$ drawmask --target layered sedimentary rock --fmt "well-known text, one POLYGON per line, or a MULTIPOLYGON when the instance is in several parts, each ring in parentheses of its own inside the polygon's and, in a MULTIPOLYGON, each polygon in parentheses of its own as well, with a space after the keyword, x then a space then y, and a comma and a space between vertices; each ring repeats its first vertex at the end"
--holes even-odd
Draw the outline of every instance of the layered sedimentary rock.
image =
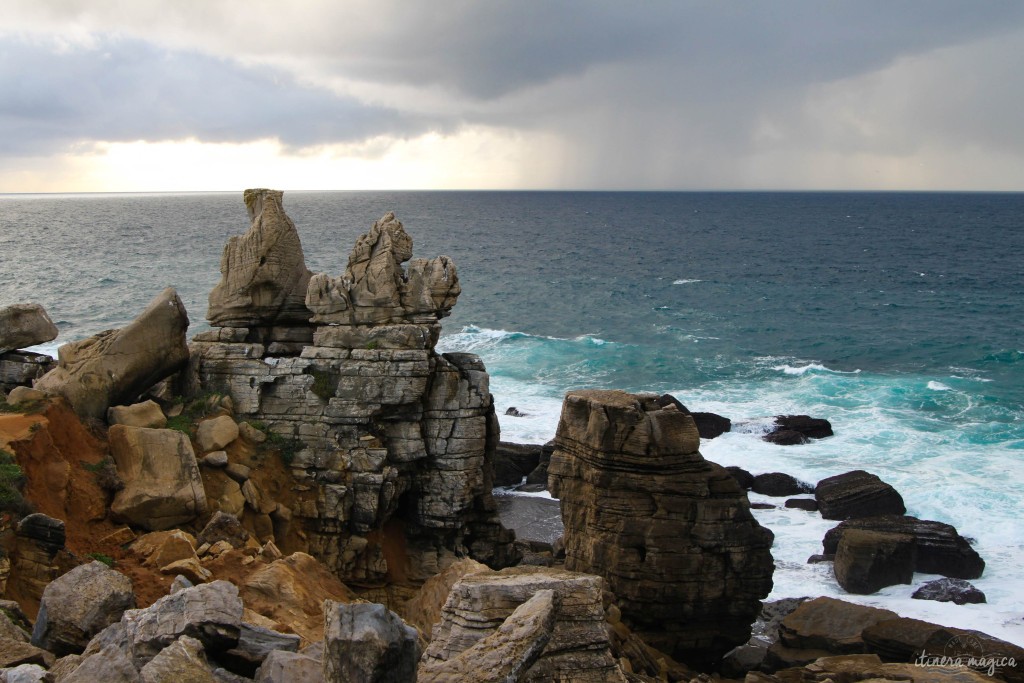
MULTIPOLYGON (((535 567, 517 567, 495 572, 470 573, 455 584, 441 612, 441 620, 434 627, 431 642, 421 661, 421 670, 426 680, 450 680, 434 674, 449 673, 451 680, 472 680, 455 675, 461 673, 458 660, 467 652, 486 639, 499 640, 495 636, 505 624, 506 630, 514 624, 507 621, 519 607, 543 591, 551 591, 554 610, 553 626, 538 652, 531 652, 532 647, 511 649, 534 660, 514 681, 583 681, 597 683, 622 683, 626 680, 611 653, 603 603, 604 583, 598 576, 535 567)), ((499 680, 488 676, 495 669, 479 669, 479 680, 499 680)), ((485 658, 481 652, 476 660, 482 664, 485 658)))
POLYGON ((250 328, 297 325, 304 326, 310 318, 304 303, 311 272, 306 267, 298 233, 294 224, 283 209, 283 192, 265 189, 245 190, 244 199, 251 225, 246 234, 229 238, 221 259, 221 280, 210 294, 207 317, 215 327, 250 328))
MULTIPOLYGON (((411 257, 412 240, 390 213, 358 240, 342 278, 314 275, 308 286, 306 315, 318 323, 308 345, 259 342, 248 329, 223 327, 198 336, 191 347, 194 389, 229 393, 239 418, 263 421, 279 436, 296 441, 299 447, 290 465, 297 499, 294 514, 307 533, 309 551, 348 581, 376 581, 395 574, 425 577, 436 573, 452 555, 466 553, 493 566, 503 566, 513 559, 512 535, 501 527, 491 495, 490 463, 499 435, 486 370, 478 357, 467 354, 437 354, 434 349, 440 330, 438 320, 449 312, 460 290, 454 267, 447 258, 413 261, 405 271, 401 265, 411 257), (390 567, 384 553, 392 540, 404 549, 405 559, 392 555, 390 567)), ((245 318, 239 311, 231 320, 245 318)))
POLYGON ((45 392, 64 396, 80 416, 103 419, 109 406, 133 403, 140 394, 186 365, 188 360, 186 333, 189 322, 184 306, 173 288, 167 288, 153 300, 137 318, 124 328, 105 331, 84 340, 63 345, 58 350, 58 367, 38 380, 36 388, 45 392))
POLYGON ((690 663, 714 659, 749 638, 751 625, 772 585, 771 532, 761 527, 751 515, 746 494, 726 470, 703 459, 698 451, 699 436, 692 418, 672 406, 659 406, 655 395, 633 395, 618 391, 571 391, 565 398, 548 473, 551 493, 561 499, 567 569, 599 574, 607 579, 628 625, 654 646, 690 663))

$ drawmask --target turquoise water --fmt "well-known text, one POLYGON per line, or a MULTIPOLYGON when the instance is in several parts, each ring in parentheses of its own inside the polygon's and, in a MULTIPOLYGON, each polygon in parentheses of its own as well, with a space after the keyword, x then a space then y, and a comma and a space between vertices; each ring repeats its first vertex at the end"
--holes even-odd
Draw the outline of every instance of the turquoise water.
MULTIPOLYGON (((756 472, 783 470, 810 482, 857 467, 875 472, 901 490, 911 514, 949 522, 974 539, 989 568, 977 585, 989 595, 989 605, 960 607, 908 600, 912 587, 894 587, 870 599, 905 613, 954 625, 973 626, 1024 644, 1024 528, 1018 522, 1024 475, 1024 194, 719 193, 294 193, 285 194, 285 207, 298 226, 310 269, 339 274, 356 237, 387 210, 394 210, 415 240, 416 256, 451 255, 457 264, 464 291, 440 342, 444 350, 473 350, 486 362, 499 410, 515 405, 527 418, 502 417, 503 439, 539 442, 552 438, 564 391, 585 386, 672 393, 694 410, 716 411, 738 422, 736 431, 701 445, 705 457, 756 472), (758 439, 770 415, 802 412, 831 420, 837 436, 801 447, 776 447, 758 439)), ((225 240, 248 227, 240 194, 0 196, 0 305, 20 301, 43 302, 68 342, 129 321, 166 285, 178 287, 196 331, 203 330, 207 294, 217 281, 220 255, 225 240)), ((824 566, 803 564, 831 524, 799 510, 758 512, 776 534, 776 596, 841 593, 824 566)))

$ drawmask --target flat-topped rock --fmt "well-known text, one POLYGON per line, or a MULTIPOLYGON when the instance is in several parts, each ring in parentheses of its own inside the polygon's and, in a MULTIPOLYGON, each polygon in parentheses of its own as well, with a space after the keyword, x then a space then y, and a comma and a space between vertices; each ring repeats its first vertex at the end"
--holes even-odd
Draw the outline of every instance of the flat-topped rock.
POLYGON ((840 520, 889 514, 902 515, 906 510, 902 497, 893 487, 875 475, 862 470, 857 470, 820 480, 813 491, 822 517, 826 519, 840 520))
POLYGON ((773 535, 753 518, 746 494, 727 470, 703 459, 698 450, 700 439, 692 417, 672 405, 660 406, 655 395, 635 395, 620 391, 590 390, 569 392, 564 401, 548 472, 550 491, 561 501, 567 569, 598 574, 607 579, 629 627, 653 646, 687 662, 713 661, 750 637, 750 627, 760 610, 760 602, 771 590, 774 565, 770 551, 773 535))

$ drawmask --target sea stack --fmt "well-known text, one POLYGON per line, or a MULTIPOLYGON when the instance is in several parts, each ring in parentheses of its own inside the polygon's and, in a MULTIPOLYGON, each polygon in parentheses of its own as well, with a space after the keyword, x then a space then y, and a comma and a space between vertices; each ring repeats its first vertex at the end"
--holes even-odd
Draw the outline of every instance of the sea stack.
MULTIPOLYGON (((270 309, 253 300, 253 311, 247 313, 239 296, 228 317, 211 304, 211 323, 226 325, 196 337, 192 345, 192 390, 228 393, 240 419, 262 421, 279 437, 299 445, 289 466, 294 481, 295 509, 291 510, 305 531, 309 552, 347 581, 380 581, 395 575, 427 578, 460 554, 499 568, 515 560, 514 535, 501 526, 491 494, 493 453, 499 436, 486 370, 479 358, 470 354, 437 354, 434 349, 440 330, 439 320, 452 308, 460 290, 454 266, 446 256, 403 264, 411 258, 413 240, 390 212, 356 241, 343 276, 312 275, 303 294, 305 317, 288 327, 281 321, 298 319, 295 288, 301 280, 292 269, 278 269, 276 282, 266 288, 281 293, 279 310, 288 315, 274 318, 267 335, 239 325, 247 321, 272 322, 263 315, 270 309), (310 342, 300 341, 308 328, 310 342)), ((246 280, 252 263, 227 255, 243 249, 233 240, 226 250, 222 283, 246 280), (230 267, 237 262, 246 272, 237 277, 230 267)), ((271 206, 277 225, 292 225, 280 208, 280 193, 261 189, 263 226, 271 206)), ((301 253, 290 255, 288 263, 302 263, 301 253)), ((288 231, 290 249, 302 250, 288 231)))
POLYGON ((750 637, 750 628, 772 586, 772 532, 760 526, 750 513, 747 495, 725 469, 704 459, 699 452, 699 434, 692 418, 672 405, 661 407, 655 395, 634 395, 619 391, 586 390, 569 392, 564 401, 549 470, 549 489, 561 502, 567 570, 603 575, 616 597, 625 622, 650 644, 690 664, 710 663, 750 637))

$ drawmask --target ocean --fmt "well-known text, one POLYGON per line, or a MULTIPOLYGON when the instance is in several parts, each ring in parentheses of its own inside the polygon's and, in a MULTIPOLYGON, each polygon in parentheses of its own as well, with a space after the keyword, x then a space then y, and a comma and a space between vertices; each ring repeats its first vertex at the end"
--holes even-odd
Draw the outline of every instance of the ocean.
MULTIPOLYGON (((935 193, 286 192, 285 209, 297 224, 310 270, 341 274, 354 239, 386 212, 393 209, 415 241, 415 256, 450 255, 457 265, 464 293, 444 327, 440 351, 474 351, 485 361, 499 414, 514 405, 525 417, 500 416, 503 440, 540 443, 553 437, 564 391, 588 387, 671 393, 692 410, 716 412, 734 420, 734 431, 701 444, 705 458, 754 472, 784 471, 810 483, 853 469, 867 469, 898 488, 914 516, 951 523, 974 541, 988 568, 974 584, 988 595, 988 604, 963 606, 909 599, 911 592, 931 576, 915 575, 915 586, 894 586, 872 596, 847 596, 832 579, 830 565, 807 565, 832 523, 794 508, 754 511, 760 521, 775 532, 775 588, 770 598, 829 595, 895 610, 903 615, 979 630, 1024 645, 1024 526, 1020 522, 1024 480, 1024 194, 935 193), (830 419, 837 436, 801 446, 780 447, 759 440, 772 415, 805 414, 830 419)), ((45 350, 129 322, 164 286, 176 286, 192 318, 191 334, 204 330, 207 295, 217 281, 224 241, 249 227, 240 193, 90 195, 0 195, 0 305, 33 300, 44 305, 62 332, 45 350)), ((752 494, 753 501, 783 502, 752 494)))

